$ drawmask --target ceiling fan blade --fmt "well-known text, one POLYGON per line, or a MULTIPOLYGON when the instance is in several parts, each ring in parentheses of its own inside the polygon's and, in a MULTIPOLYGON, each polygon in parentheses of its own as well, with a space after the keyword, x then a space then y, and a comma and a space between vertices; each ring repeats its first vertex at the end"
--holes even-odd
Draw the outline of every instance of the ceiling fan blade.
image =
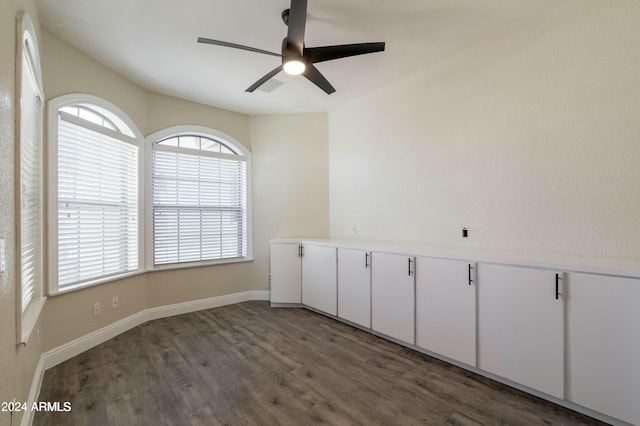
POLYGON ((254 91, 263 84, 281 71, 282 71, 283 67, 282 65, 281 65, 276 68, 268 73, 244 91, 247 92, 252 92, 254 91))
POLYGON ((371 43, 363 43, 328 46, 309 48, 304 48, 304 58, 308 60, 311 63, 315 63, 337 59, 353 56, 384 51, 385 49, 385 42, 375 42, 371 43))
POLYGON ((320 72, 316 67, 309 63, 303 73, 304 76, 329 95, 335 92, 336 90, 320 72))
POLYGON ((287 39, 290 45, 294 45, 299 54, 302 55, 304 46, 304 39, 307 14, 307 0, 291 0, 291 4, 288 21, 288 30, 287 39))
POLYGON ((200 37, 196 40, 200 43, 210 44, 215 45, 233 48, 254 52, 273 56, 280 57, 282 56, 279 54, 251 47, 233 43, 200 37))

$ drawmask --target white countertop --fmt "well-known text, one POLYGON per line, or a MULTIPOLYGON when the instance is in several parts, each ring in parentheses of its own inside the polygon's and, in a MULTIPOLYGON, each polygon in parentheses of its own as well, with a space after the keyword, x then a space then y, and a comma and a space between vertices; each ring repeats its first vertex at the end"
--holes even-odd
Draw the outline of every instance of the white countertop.
POLYGON ((547 254, 505 251, 467 247, 460 247, 441 245, 429 245, 390 243, 373 241, 351 240, 317 239, 316 238, 277 238, 270 240, 270 243, 315 244, 341 248, 365 250, 377 252, 401 254, 411 256, 417 256, 509 265, 549 269, 570 272, 581 272, 593 274, 611 275, 635 278, 640 278, 640 260, 573 256, 558 254, 547 254))

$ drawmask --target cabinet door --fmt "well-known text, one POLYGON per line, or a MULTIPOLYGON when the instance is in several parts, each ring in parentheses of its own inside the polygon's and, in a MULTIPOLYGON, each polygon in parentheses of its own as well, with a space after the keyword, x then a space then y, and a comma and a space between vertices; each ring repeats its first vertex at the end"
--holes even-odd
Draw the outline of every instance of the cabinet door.
POLYGON ((284 243, 273 243, 271 246, 271 280, 270 299, 272 304, 301 304, 301 269, 300 244, 284 243))
POLYGON ((371 254, 366 251, 340 248, 338 251, 338 316, 344 319, 368 328, 371 326, 371 254))
POLYGON ((310 307, 332 315, 337 315, 337 269, 336 248, 332 247, 309 245, 304 245, 303 250, 302 299, 303 304, 310 307))
POLYGON ((452 359, 472 366, 476 366, 476 288, 473 277, 475 273, 475 264, 460 261, 424 258, 418 257, 416 268, 416 345, 452 359))
POLYGON ((638 366, 640 359, 640 280, 636 279, 599 276, 583 274, 570 274, 568 280, 568 353, 569 379, 568 400, 630 423, 640 425, 640 370, 638 366))
POLYGON ((514 267, 479 264, 477 277, 478 281, 478 340, 479 348, 478 367, 484 370, 559 398, 564 398, 564 300, 562 295, 557 296, 555 271, 542 270, 514 267))
POLYGON ((404 342, 414 344, 415 319, 415 305, 414 258, 402 255, 378 253, 373 252, 372 257, 372 307, 372 329, 376 331, 404 342))

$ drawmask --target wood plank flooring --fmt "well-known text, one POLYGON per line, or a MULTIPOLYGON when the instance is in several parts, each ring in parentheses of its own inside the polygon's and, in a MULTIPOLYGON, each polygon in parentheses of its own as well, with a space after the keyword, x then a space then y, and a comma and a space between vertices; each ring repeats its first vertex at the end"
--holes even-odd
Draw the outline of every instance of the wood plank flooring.
POLYGON ((304 309, 270 308, 267 302, 248 302, 149 322, 46 371, 38 401, 71 401, 72 412, 37 412, 33 425, 305 425, 320 424, 343 425, 589 425, 603 423, 403 347, 304 309))

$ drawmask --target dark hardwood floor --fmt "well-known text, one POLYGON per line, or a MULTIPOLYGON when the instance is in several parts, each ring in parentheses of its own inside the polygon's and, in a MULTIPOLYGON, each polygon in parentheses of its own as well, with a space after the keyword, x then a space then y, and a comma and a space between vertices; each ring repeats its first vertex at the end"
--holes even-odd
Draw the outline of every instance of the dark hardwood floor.
POLYGON ((71 412, 37 412, 34 425, 303 425, 321 423, 335 425, 444 425, 557 425, 602 424, 595 420, 374 336, 305 309, 271 309, 267 302, 247 302, 239 304, 148 322, 55 367, 46 371, 39 401, 71 401, 71 412))

